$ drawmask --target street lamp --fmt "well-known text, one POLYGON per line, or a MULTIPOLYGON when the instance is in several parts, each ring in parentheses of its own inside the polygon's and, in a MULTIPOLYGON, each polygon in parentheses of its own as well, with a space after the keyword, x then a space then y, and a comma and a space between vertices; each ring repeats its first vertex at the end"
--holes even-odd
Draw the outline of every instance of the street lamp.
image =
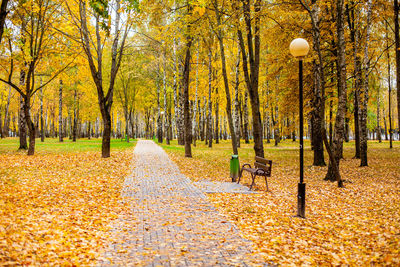
POLYGON ((304 182, 304 161, 303 138, 303 58, 308 54, 309 50, 309 45, 307 41, 301 38, 297 38, 292 41, 289 48, 290 52, 295 58, 299 59, 299 115, 300 127, 299 131, 300 149, 300 181, 298 184, 298 207, 297 216, 305 218, 305 191, 306 185, 304 182))

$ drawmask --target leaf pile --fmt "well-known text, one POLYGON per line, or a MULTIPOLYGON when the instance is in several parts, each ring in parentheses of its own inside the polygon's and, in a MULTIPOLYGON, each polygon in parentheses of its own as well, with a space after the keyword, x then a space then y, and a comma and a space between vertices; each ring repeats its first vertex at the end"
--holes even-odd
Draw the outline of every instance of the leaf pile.
MULTIPOLYGON (((359 160, 350 159, 354 153, 352 145, 346 144, 344 152, 345 160, 340 162, 342 177, 347 180, 343 189, 337 188, 337 184, 323 181, 327 167, 312 167, 312 153, 308 148, 305 152, 306 212, 306 220, 295 217, 297 209, 298 151, 291 143, 285 142, 277 148, 266 146, 265 157, 273 160, 272 176, 269 180, 270 191, 266 192, 265 183, 261 177, 256 180, 256 188, 261 194, 210 194, 209 198, 221 212, 227 215, 241 230, 244 237, 253 241, 258 249, 254 252, 262 255, 266 261, 282 265, 386 265, 400 265, 400 200, 400 150, 397 144, 393 150, 387 149, 387 142, 383 145, 376 143, 369 144, 369 167, 359 168, 359 160)), ((166 149, 170 156, 187 176, 199 180, 203 179, 229 181, 229 158, 230 148, 227 142, 210 149, 200 145, 194 150, 194 158, 188 159, 173 150, 166 149)), ((239 152, 241 164, 254 162, 251 145, 243 145, 239 152)), ((244 183, 250 185, 249 175, 245 175, 244 183)))
POLYGON ((132 155, 132 150, 114 151, 111 158, 102 159, 99 153, 91 152, 69 153, 43 153, 29 157, 24 154, 16 153, 0 154, 0 263, 7 265, 41 265, 45 264, 58 265, 82 265, 93 264, 110 235, 107 231, 112 221, 120 214, 126 212, 126 208, 120 203, 120 193, 124 178, 130 170, 132 155))

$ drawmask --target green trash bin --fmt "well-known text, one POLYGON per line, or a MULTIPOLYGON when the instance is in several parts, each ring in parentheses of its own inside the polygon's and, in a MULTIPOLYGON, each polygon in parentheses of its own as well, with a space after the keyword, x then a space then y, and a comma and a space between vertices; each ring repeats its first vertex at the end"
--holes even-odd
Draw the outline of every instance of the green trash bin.
POLYGON ((232 182, 236 182, 236 181, 239 176, 240 167, 239 166, 239 160, 238 155, 232 155, 232 157, 230 161, 230 175, 232 179, 232 182))

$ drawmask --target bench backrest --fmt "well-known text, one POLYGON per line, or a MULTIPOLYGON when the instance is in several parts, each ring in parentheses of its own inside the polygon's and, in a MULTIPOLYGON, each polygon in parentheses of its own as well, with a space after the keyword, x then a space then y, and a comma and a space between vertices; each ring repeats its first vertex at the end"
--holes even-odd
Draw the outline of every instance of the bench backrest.
POLYGON ((254 164, 256 168, 258 168, 262 169, 269 175, 271 174, 272 162, 271 160, 268 160, 261 157, 256 156, 255 158, 255 162, 254 164))

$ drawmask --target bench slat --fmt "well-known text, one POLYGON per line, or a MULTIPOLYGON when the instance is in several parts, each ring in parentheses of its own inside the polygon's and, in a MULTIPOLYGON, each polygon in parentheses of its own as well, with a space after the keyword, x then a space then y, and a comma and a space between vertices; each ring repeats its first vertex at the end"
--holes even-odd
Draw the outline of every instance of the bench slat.
POLYGON ((267 165, 267 163, 270 165, 272 161, 261 157, 256 156, 255 159, 256 162, 261 163, 265 165, 267 165))
POLYGON ((271 171, 271 167, 269 166, 264 165, 266 164, 261 164, 257 162, 254 163, 254 164, 256 168, 262 169, 269 175, 271 171))

